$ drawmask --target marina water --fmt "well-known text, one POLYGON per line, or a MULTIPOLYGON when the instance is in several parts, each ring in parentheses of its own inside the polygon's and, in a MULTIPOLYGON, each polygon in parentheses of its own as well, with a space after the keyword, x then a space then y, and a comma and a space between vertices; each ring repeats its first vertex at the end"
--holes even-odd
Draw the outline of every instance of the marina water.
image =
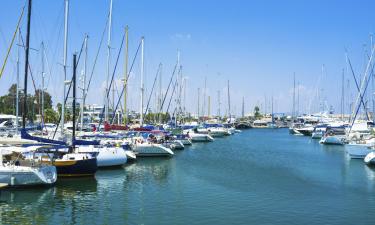
POLYGON ((140 159, 135 163, 119 169, 103 170, 98 171, 95 178, 59 180, 57 184, 50 188, 1 190, 0 205, 0 224, 190 224, 375 224, 375 170, 367 167, 362 160, 351 160, 347 158, 344 146, 325 146, 307 137, 290 136, 287 129, 253 129, 228 137, 215 139, 212 143, 195 144, 175 154, 172 158, 158 158, 140 159))

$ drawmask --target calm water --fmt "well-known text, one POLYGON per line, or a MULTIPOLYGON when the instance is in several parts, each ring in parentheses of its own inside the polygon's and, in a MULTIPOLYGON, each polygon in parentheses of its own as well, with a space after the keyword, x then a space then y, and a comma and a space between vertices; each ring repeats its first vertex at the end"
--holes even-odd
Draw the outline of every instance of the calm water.
POLYGON ((182 151, 176 153, 175 157, 168 159, 141 159, 136 163, 117 170, 103 170, 98 172, 95 179, 61 180, 56 186, 47 189, 13 190, 1 190, 0 215, 0 224, 16 223, 27 224, 259 224, 375 224, 375 170, 367 168, 361 160, 349 160, 345 155, 344 147, 336 146, 322 146, 317 142, 305 137, 289 136, 287 129, 279 130, 257 130, 253 129, 233 136, 220 139, 208 144, 195 144, 182 151))

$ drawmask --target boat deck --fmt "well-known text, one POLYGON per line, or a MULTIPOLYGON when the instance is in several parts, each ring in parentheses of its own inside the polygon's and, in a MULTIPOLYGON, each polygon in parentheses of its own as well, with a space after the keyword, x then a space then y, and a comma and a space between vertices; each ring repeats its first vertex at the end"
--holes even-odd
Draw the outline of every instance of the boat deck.
POLYGON ((6 183, 0 183, 0 189, 7 187, 9 185, 6 183))

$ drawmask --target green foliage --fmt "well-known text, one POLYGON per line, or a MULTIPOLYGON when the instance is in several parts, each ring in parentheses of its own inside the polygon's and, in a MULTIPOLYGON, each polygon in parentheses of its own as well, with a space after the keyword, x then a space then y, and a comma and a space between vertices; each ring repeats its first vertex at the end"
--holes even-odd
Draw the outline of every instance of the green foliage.
MULTIPOLYGON (((72 109, 67 109, 67 107, 65 107, 64 115, 65 114, 64 120, 67 121, 71 121, 73 119, 72 116, 72 109)), ((61 103, 57 103, 58 116, 59 115, 61 115, 62 111, 62 105, 61 103)), ((80 111, 80 107, 77 106, 76 109, 76 120, 80 119, 79 118, 80 111)))
POLYGON ((59 119, 59 114, 51 108, 47 109, 46 108, 44 115, 44 119, 45 123, 52 123, 57 124, 59 119))
POLYGON ((257 106, 255 106, 254 111, 254 115, 255 119, 259 119, 263 117, 262 116, 259 111, 260 111, 259 107, 257 106))
POLYGON ((151 123, 155 122, 157 123, 161 120, 162 123, 165 123, 169 121, 170 119, 171 118, 169 113, 150 113, 146 114, 144 119, 146 123, 151 123))
MULTIPOLYGON (((19 96, 19 100, 20 101, 16 102, 17 87, 16 84, 12 84, 8 90, 8 94, 4 95, 5 96, 0 96, 0 114, 11 114, 16 115, 16 103, 19 107, 19 116, 23 115, 24 109, 24 101, 25 97, 24 93, 20 91, 18 92, 19 96)), ((42 105, 41 98, 41 90, 38 89, 34 94, 27 94, 27 100, 26 104, 27 110, 26 118, 30 121, 34 121, 36 118, 36 114, 40 114, 42 105)), ((52 109, 52 100, 51 96, 48 92, 44 92, 44 106, 45 110, 48 109, 52 109)))

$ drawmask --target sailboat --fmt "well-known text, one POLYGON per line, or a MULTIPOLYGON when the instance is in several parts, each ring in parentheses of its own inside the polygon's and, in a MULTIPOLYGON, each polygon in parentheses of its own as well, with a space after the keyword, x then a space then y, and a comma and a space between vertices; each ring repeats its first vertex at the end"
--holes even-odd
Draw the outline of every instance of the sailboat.
POLYGON ((192 129, 184 130, 183 132, 187 137, 191 139, 192 142, 209 142, 214 141, 214 139, 210 134, 206 133, 199 133, 197 128, 192 129))
POLYGON ((44 148, 44 152, 54 156, 51 158, 40 155, 38 157, 43 163, 51 165, 56 167, 58 177, 75 177, 90 176, 94 176, 98 168, 97 163, 96 154, 88 153, 80 153, 76 151, 75 128, 76 94, 76 53, 73 56, 73 77, 72 81, 73 85, 73 123, 71 146, 67 146, 65 142, 61 141, 51 140, 44 138, 38 137, 34 137, 30 135, 24 130, 21 131, 22 138, 26 139, 35 140, 43 144, 48 143, 51 145, 47 146, 41 146, 44 148))
MULTIPOLYGON (((7 147, 1 147, 0 152, 0 183, 10 186, 15 186, 48 185, 54 184, 56 182, 57 178, 56 168, 54 166, 46 165, 37 160, 30 160, 23 157, 21 153, 25 148, 20 149, 13 146, 9 146, 7 147)), ((28 74, 29 56, 30 25, 31 15, 31 6, 32 8, 31 0, 29 0, 28 3, 27 28, 26 46, 25 53, 25 76, 24 80, 25 84, 24 89, 25 96, 24 100, 23 121, 23 128, 25 128, 26 121, 27 83, 28 74)))
POLYGON ((268 128, 274 128, 272 129, 276 128, 279 128, 275 122, 273 107, 273 97, 272 97, 271 112, 271 123, 268 123, 268 128))
POLYGON ((25 158, 22 154, 24 148, 16 148, 12 146, 6 147, 0 147, 0 183, 2 183, 12 187, 21 186, 31 186, 46 185, 50 185, 54 184, 57 180, 57 174, 56 167, 44 164, 42 161, 35 159, 29 159, 25 158))
POLYGON ((73 55, 73 80, 72 78, 73 86, 73 110, 72 114, 73 118, 72 145, 68 149, 68 154, 60 151, 55 151, 55 156, 58 156, 51 163, 57 167, 58 176, 65 177, 73 177, 90 176, 94 176, 98 168, 97 163, 96 155, 89 153, 80 153, 75 151, 76 149, 75 131, 76 129, 75 125, 76 123, 75 119, 76 105, 76 68, 77 64, 76 59, 76 54, 73 55))
POLYGON ((375 167, 375 152, 371 152, 369 153, 368 153, 364 159, 364 161, 366 164, 367 165, 373 167, 375 167))

